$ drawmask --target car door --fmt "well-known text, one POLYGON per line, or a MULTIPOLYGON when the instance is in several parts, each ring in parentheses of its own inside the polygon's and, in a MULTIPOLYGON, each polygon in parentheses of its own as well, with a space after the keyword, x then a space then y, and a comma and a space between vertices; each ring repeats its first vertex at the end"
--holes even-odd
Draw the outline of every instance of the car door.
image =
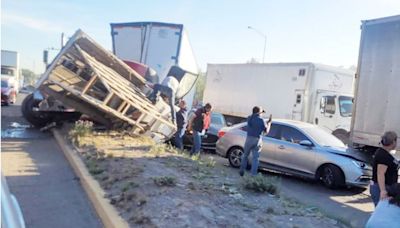
POLYGON ((295 173, 306 174, 313 174, 312 167, 314 166, 315 158, 315 152, 313 151, 313 147, 309 147, 300 145, 300 141, 304 140, 308 140, 310 141, 308 137, 296 128, 291 126, 281 125, 279 135, 280 139, 277 147, 277 151, 275 154, 274 152, 276 164, 289 170, 295 173))
POLYGON ((268 134, 267 135, 262 137, 263 143, 259 159, 261 163, 263 163, 267 165, 273 165, 276 163, 274 154, 277 153, 278 143, 279 143, 278 136, 280 126, 279 124, 271 123, 271 128, 268 134))

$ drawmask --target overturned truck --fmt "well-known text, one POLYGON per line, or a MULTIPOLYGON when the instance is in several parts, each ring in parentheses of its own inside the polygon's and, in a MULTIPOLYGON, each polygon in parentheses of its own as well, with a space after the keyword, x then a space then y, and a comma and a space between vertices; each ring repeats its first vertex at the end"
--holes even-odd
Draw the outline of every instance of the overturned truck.
MULTIPOLYGON (((146 80, 144 76, 138 73, 121 60, 97 44, 82 31, 78 30, 53 61, 38 82, 36 91, 24 100, 22 106, 22 112, 25 118, 32 124, 38 127, 43 127, 51 123, 77 119, 83 114, 109 129, 124 129, 139 134, 147 135, 159 141, 165 140, 171 137, 176 130, 176 126, 171 120, 169 105, 162 99, 158 99, 154 105, 147 97, 152 91, 150 84, 146 80)), ((195 83, 197 75, 187 71, 187 76, 191 80, 183 80, 187 83, 195 83)))

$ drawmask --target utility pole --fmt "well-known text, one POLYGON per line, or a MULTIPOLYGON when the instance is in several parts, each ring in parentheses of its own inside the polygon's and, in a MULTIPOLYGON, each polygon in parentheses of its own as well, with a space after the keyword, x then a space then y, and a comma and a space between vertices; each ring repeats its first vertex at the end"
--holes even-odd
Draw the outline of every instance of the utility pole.
POLYGON ((257 29, 251 26, 248 26, 248 29, 250 29, 254 31, 258 34, 264 38, 264 47, 263 52, 262 63, 264 63, 265 59, 266 44, 267 40, 267 36, 263 33, 261 32, 257 29))

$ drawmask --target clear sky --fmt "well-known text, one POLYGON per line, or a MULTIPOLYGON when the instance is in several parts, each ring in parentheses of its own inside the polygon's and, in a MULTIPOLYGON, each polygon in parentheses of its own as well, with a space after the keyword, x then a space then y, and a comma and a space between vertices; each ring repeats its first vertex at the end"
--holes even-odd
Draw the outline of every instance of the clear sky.
MULTIPOLYGON (((22 67, 41 73, 44 69, 42 58, 43 50, 50 47, 60 48, 61 33, 71 36, 79 27, 105 48, 111 51, 110 23, 123 22, 154 21, 184 24, 187 31, 200 68, 205 72, 207 63, 244 63, 253 58, 262 61, 264 38, 247 27, 252 26, 267 36, 266 54, 265 62, 314 62, 347 67, 357 64, 361 20, 390 16, 400 14, 400 0, 246 0, 144 0, 140 1, 132 0, 118 1, 88 0, 1 0, 1 49, 19 51, 22 67)), ((58 52, 50 51, 50 58, 58 52)))

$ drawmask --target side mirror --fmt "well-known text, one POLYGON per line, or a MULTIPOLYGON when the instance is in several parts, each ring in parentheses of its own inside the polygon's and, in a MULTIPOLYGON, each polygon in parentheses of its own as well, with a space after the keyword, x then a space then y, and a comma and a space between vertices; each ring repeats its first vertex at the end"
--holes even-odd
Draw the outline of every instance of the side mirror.
POLYGON ((227 126, 232 126, 233 124, 231 122, 227 122, 227 126))
POLYGON ((311 141, 307 140, 302 140, 302 142, 301 140, 299 144, 303 146, 310 147, 314 146, 313 145, 313 143, 311 141))

